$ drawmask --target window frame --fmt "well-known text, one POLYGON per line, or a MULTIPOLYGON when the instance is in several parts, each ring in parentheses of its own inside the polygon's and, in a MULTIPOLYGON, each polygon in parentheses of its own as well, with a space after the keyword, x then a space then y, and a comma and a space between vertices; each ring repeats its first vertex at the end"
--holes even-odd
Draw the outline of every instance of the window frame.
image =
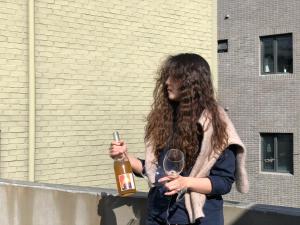
POLYGON ((294 175, 294 159, 293 155, 294 149, 294 137, 293 133, 275 133, 261 132, 260 135, 260 156, 261 160, 260 167, 261 167, 260 171, 264 173, 287 174, 290 175, 294 175), (291 164, 287 166, 291 167, 290 168, 290 172, 289 170, 285 171, 280 171, 278 168, 279 158, 278 151, 279 153, 278 144, 278 139, 279 135, 290 135, 292 142, 291 146, 292 146, 289 152, 287 152, 291 154, 291 158, 289 162, 291 164), (264 156, 265 154, 265 150, 263 147, 264 134, 265 135, 271 135, 273 140, 274 150, 273 158, 274 160, 274 168, 275 169, 271 170, 264 169, 265 160, 264 156))
POLYGON ((282 34, 279 34, 263 36, 260 36, 260 73, 261 75, 280 74, 293 74, 294 72, 294 60, 293 37, 293 33, 286 33, 282 34), (279 38, 284 37, 291 37, 292 51, 292 72, 285 72, 287 73, 282 72, 278 72, 278 42, 277 40, 279 36, 279 38), (272 38, 273 49, 274 67, 274 72, 264 72, 264 53, 265 48, 264 47, 263 40, 267 38, 272 38))

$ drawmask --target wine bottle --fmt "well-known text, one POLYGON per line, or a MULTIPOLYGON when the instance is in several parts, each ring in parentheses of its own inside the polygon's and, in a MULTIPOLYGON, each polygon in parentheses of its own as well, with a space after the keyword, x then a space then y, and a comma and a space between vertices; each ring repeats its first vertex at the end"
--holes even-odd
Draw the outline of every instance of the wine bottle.
MULTIPOLYGON (((114 161, 114 169, 116 180, 118 191, 121 196, 125 196, 133 194, 137 191, 136 190, 134 178, 131 165, 128 158, 126 153, 123 153, 120 158, 115 158, 114 161)), ((113 137, 116 142, 120 141, 119 133, 116 130, 113 134, 113 137)))

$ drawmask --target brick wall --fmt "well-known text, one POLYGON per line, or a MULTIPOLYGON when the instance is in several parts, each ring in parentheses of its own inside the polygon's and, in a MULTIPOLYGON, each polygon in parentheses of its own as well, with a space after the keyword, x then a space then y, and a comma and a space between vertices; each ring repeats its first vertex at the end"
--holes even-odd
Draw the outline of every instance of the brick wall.
POLYGON ((300 19, 300 1, 295 0, 281 1, 277 0, 271 1, 256 0, 250 1, 225 1, 218 1, 218 39, 228 39, 229 47, 228 53, 219 53, 219 95, 224 106, 229 108, 229 113, 248 149, 248 155, 247 162, 250 181, 250 192, 246 195, 241 195, 235 192, 229 195, 229 199, 259 203, 300 207, 300 128, 300 103, 299 99, 300 95, 300 60, 300 27, 299 23, 300 19), (293 133, 294 139, 294 174, 266 173, 261 171, 260 132, 293 133), (260 75, 260 36, 279 34, 292 33, 293 37, 294 73, 287 75, 280 74, 266 75, 260 75), (229 15, 229 19, 224 19, 225 15, 229 15))
MULTIPOLYGON (((167 55, 182 52, 196 52, 202 54, 211 64, 214 71, 215 55, 214 16, 216 16, 214 1, 204 0, 195 1, 163 0, 148 1, 144 0, 113 1, 85 0, 36 0, 35 4, 36 104, 36 144, 35 177, 37 181, 44 182, 107 187, 115 187, 112 161, 107 154, 113 131, 118 129, 122 137, 128 142, 129 152, 143 158, 144 146, 143 142, 145 118, 150 108, 154 83, 154 76, 158 66, 167 55)), ((15 80, 14 85, 24 84, 24 93, 20 102, 21 111, 14 117, 19 119, 22 126, 17 128, 23 142, 20 151, 27 154, 27 117, 22 116, 27 114, 27 82, 27 62, 26 51, 27 47, 26 42, 22 46, 19 63, 23 66, 18 74, 22 75, 21 84, 15 80)), ((26 41, 26 5, 19 3, 22 7, 7 20, 1 19, 1 27, 14 23, 15 17, 20 17, 21 29, 24 34, 20 39, 26 41)), ((7 124, 1 123, 2 145, 1 155, 8 135, 17 140, 7 124)), ((14 169, 4 166, 1 156, 1 176, 7 178, 16 178, 14 169)), ((20 157, 18 150, 6 144, 6 149, 12 157, 20 157)), ((7 67, 0 76, 7 78, 13 67, 7 67)), ((147 183, 139 179, 138 184, 139 189, 144 189, 147 183)), ((0 41, 5 43, 10 40, 0 35, 0 41)), ((17 167, 26 171, 26 159, 24 165, 17 167)), ((1 111, 12 106, 1 105, 1 111)), ((11 94, 1 92, 5 99, 11 94)), ((6 117, 0 116, 0 120, 5 121, 6 117)), ((14 33, 6 35, 16 38, 14 33)), ((11 158, 12 163, 17 162, 15 158, 11 158)), ((23 173, 23 178, 26 179, 27 175, 23 173)), ((14 59, 11 63, 16 67, 14 59)), ((8 81, 0 85, 7 85, 8 81)), ((12 123, 13 127, 19 123, 12 123)), ((8 64, 4 59, 3 64, 8 64)))
POLYGON ((27 5, 26 1, 14 0, 16 1, 1 1, 0 14, 0 131, 1 129, 0 138, 0 176, 5 178, 10 177, 17 179, 27 179, 27 169, 28 159, 27 154, 28 132, 28 111, 27 113, 28 103, 27 96, 28 90, 27 67, 27 5))

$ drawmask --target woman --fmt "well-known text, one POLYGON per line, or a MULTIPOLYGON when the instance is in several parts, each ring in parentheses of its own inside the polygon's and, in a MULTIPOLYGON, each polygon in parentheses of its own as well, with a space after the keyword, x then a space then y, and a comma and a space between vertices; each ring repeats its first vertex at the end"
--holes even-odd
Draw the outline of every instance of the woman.
MULTIPOLYGON (((145 139, 146 145, 146 159, 142 160, 129 156, 133 170, 136 175, 146 174, 151 185, 148 201, 148 215, 146 224, 151 225, 174 224, 183 224, 220 225, 224 224, 223 213, 223 203, 222 196, 231 190, 232 183, 236 181, 237 190, 243 193, 248 191, 248 182, 245 167, 245 149, 230 120, 224 111, 215 100, 209 65, 204 58, 196 54, 186 53, 173 56, 169 56, 160 68, 154 91, 154 102, 150 113, 147 118, 145 139), (179 148, 185 155, 185 168, 179 176, 165 176, 162 169, 163 158, 167 150, 172 148, 179 148), (177 193, 184 193, 184 197, 176 202, 177 193)), ((110 156, 114 158, 127 151, 126 143, 122 141, 118 143, 113 141, 110 151, 110 156)))

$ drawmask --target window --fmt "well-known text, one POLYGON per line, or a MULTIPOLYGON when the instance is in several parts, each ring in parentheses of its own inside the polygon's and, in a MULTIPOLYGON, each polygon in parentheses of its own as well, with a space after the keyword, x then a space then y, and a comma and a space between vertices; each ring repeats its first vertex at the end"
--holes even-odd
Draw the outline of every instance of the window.
POLYGON ((262 162, 262 171, 273 172, 288 173, 293 174, 293 134, 273 133, 261 133, 261 140, 262 162))
POLYGON ((219 40, 218 43, 218 53, 227 52, 228 52, 228 40, 219 40))
POLYGON ((283 73, 293 73, 293 53, 292 34, 283 34, 281 35, 269 36, 261 37, 261 56, 262 74, 283 73))

